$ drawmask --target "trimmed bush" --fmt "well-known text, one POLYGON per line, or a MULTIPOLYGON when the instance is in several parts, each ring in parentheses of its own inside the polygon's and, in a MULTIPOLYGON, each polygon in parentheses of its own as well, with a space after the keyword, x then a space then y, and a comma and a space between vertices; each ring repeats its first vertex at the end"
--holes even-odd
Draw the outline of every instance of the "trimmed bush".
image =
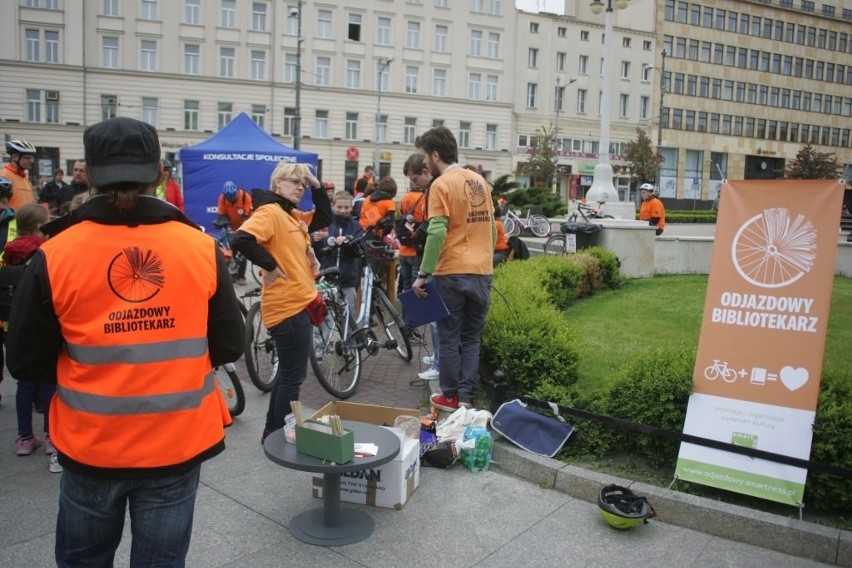
MULTIPOLYGON (((852 392, 852 376, 848 372, 842 376, 823 376, 818 403, 818 409, 813 428, 813 439, 811 457, 813 461, 852 470, 852 392)), ((808 475, 804 500, 816 510, 852 511, 852 477, 841 478, 833 475, 815 472, 808 475)))
POLYGON ((624 281, 619 272, 620 263, 616 255, 608 249, 598 246, 582 249, 582 253, 594 256, 598 261, 599 268, 602 278, 604 287, 611 288, 617 288, 621 286, 624 281))

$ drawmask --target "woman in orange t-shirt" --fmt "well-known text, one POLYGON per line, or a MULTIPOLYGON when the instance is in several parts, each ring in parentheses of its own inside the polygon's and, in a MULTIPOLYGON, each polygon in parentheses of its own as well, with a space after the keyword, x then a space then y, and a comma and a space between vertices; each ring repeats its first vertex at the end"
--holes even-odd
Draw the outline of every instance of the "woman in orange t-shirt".
POLYGON ((313 338, 313 326, 307 313, 318 297, 315 281, 319 266, 310 243, 309 233, 329 225, 332 218, 328 195, 306 164, 281 163, 272 172, 269 191, 256 189, 251 193, 255 208, 252 216, 244 222, 231 240, 232 248, 242 253, 252 262, 264 270, 261 300, 261 314, 274 342, 279 363, 270 399, 263 439, 272 431, 284 426, 286 415, 291 412, 290 401, 299 400, 300 386, 306 377, 309 354, 313 338), (306 188, 312 188, 312 196, 315 207, 314 211, 304 212, 297 209, 306 188))

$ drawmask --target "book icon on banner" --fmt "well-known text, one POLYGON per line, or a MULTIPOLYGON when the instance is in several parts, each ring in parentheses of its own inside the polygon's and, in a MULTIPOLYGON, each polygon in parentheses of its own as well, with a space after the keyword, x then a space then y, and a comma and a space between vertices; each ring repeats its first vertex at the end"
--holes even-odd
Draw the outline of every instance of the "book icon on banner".
POLYGON ((418 327, 441 319, 449 315, 449 311, 439 293, 433 280, 426 281, 425 288, 428 294, 426 298, 420 298, 410 289, 400 293, 398 297, 402 305, 406 324, 412 327, 418 327))

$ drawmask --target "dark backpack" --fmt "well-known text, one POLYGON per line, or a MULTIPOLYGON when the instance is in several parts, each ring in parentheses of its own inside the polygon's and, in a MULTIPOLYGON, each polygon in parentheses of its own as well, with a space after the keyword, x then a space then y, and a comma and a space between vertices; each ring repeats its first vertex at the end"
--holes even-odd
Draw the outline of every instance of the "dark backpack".
POLYGON ((516 236, 513 236, 508 238, 508 243, 510 250, 514 253, 512 257, 515 260, 524 260, 529 259, 531 255, 527 246, 522 239, 516 236))
POLYGON ((417 245, 416 231, 420 223, 407 220, 413 214, 425 194, 421 194, 410 211, 401 211, 401 215, 394 220, 395 231, 400 243, 405 246, 413 247, 417 245))
POLYGON ((15 265, 13 266, 3 266, 0 270, 0 320, 5 322, 9 320, 11 308, 14 292, 19 283, 26 268, 26 265, 15 265))

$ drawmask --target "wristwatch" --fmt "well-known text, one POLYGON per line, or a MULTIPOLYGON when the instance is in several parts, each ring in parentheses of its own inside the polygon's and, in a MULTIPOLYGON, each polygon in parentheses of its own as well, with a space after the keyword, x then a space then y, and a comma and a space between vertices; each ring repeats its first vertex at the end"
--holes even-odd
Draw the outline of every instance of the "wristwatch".
POLYGON ((419 278, 423 278, 424 279, 429 277, 431 275, 423 272, 419 272, 418 275, 419 278))

